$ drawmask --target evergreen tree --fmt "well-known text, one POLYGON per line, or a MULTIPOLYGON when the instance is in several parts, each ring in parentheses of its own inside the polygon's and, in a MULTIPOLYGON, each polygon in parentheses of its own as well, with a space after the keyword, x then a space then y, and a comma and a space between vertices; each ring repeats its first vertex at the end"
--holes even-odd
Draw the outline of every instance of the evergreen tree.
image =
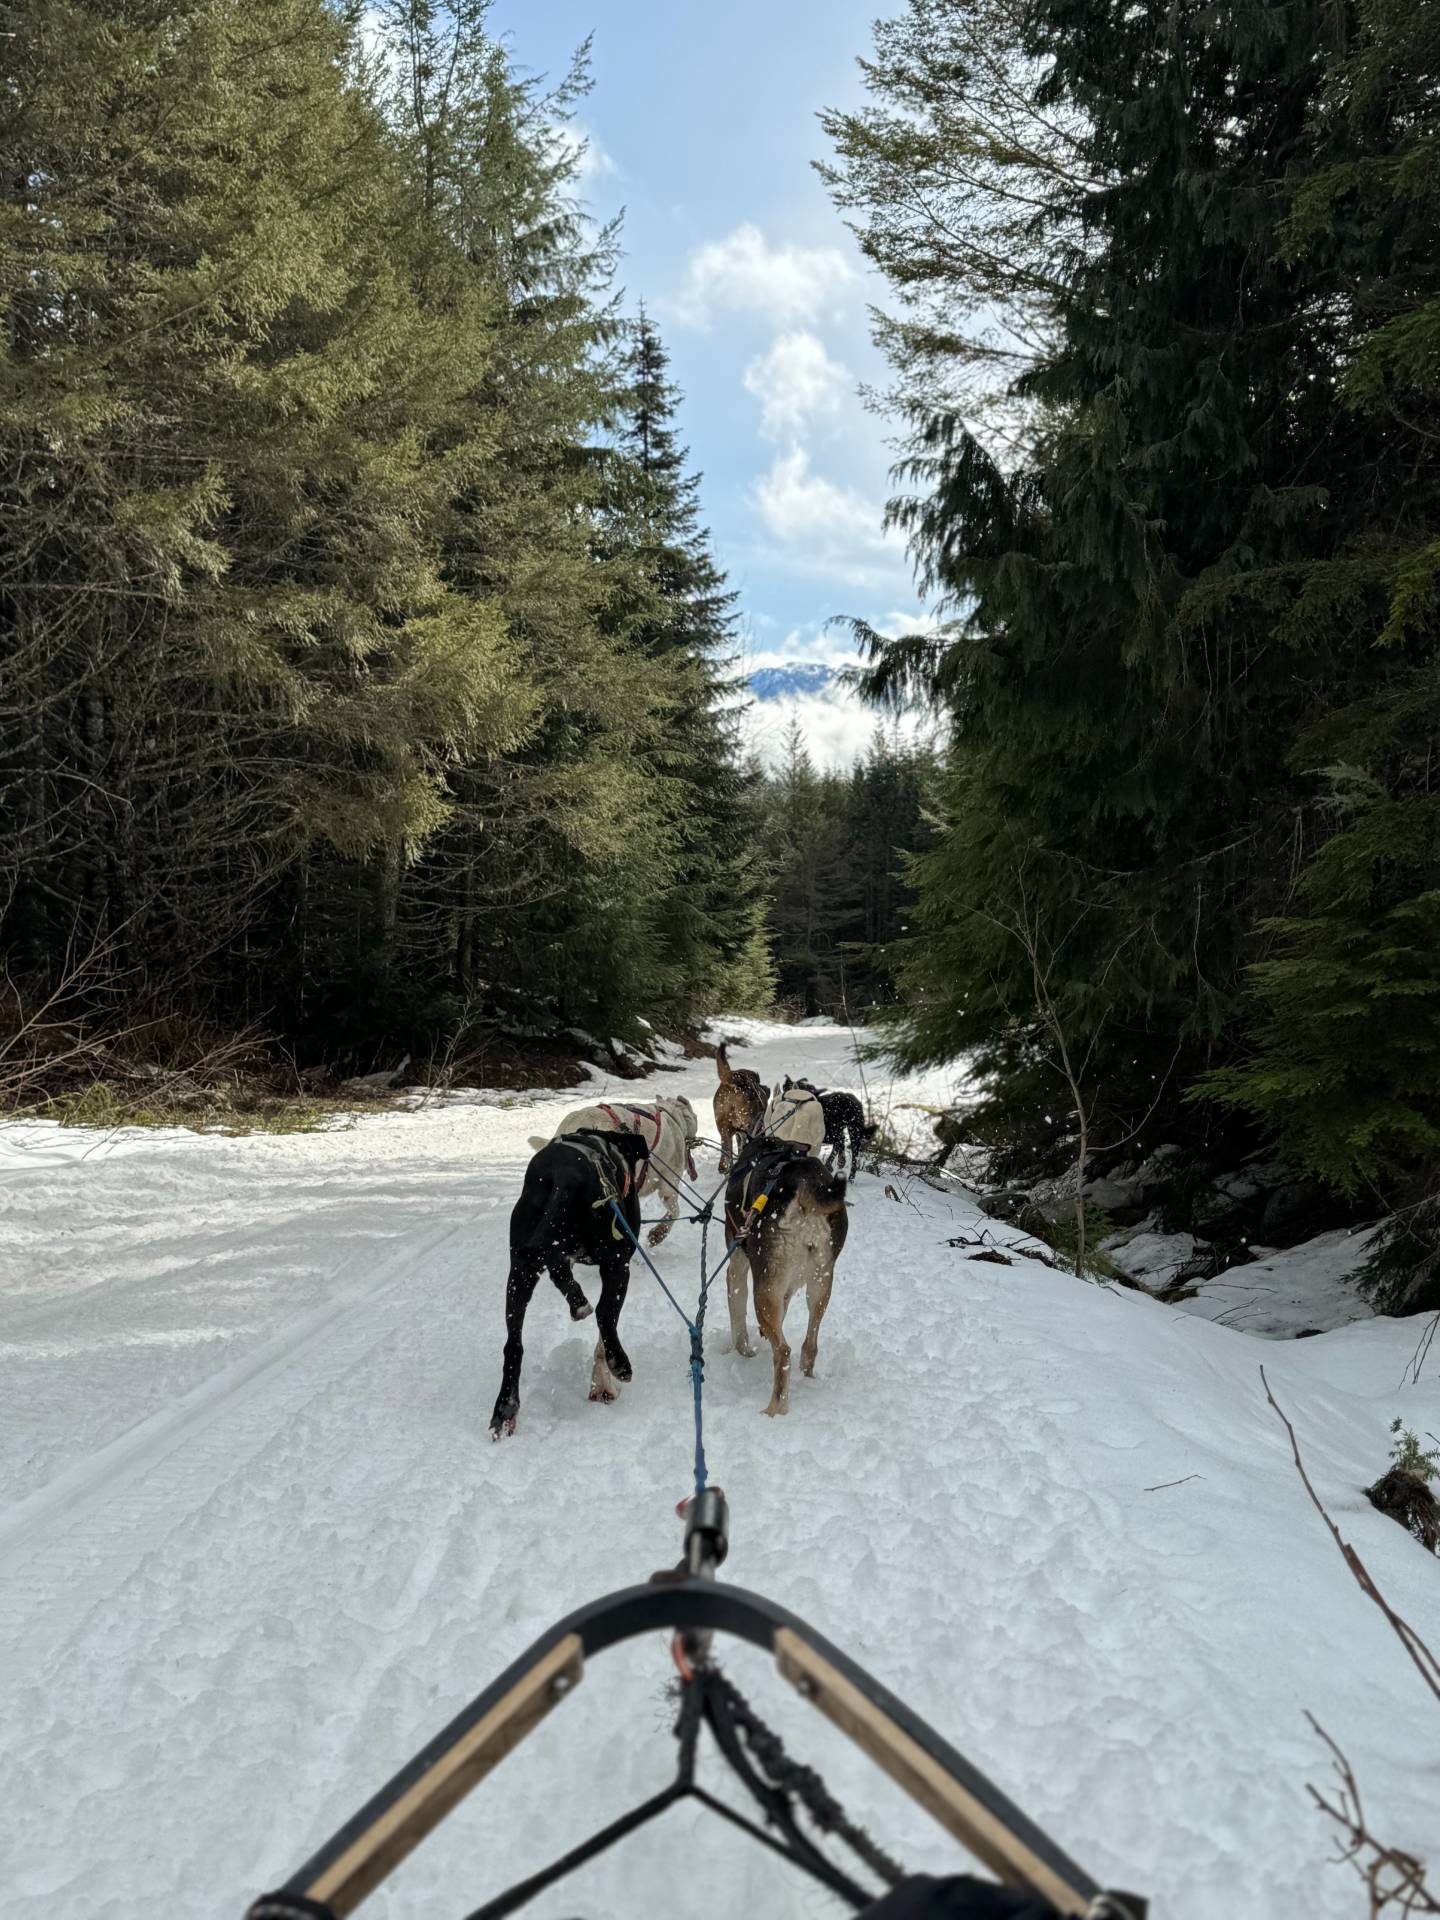
POLYGON ((129 994, 159 975, 170 991, 269 1002, 289 964, 266 917, 317 846, 348 858, 422 842, 445 816, 443 762, 456 745, 514 740, 529 700, 502 628, 441 578, 429 533, 437 498, 422 443, 451 382, 442 330, 411 299, 404 199, 383 123, 345 78, 345 27, 320 0, 91 5, 39 0, 7 8, 6 198, 0 220, 6 378, 0 400, 0 596, 3 600, 4 867, 18 875, 4 937, 32 969, 53 974, 99 946, 127 966, 129 994))
POLYGON ((766 860, 772 879, 770 926, 774 943, 777 995, 808 1014, 859 1015, 894 998, 894 952, 904 944, 913 897, 901 871, 906 855, 923 844, 929 833, 924 809, 936 766, 928 748, 904 749, 878 729, 865 758, 846 775, 816 772, 797 719, 786 730, 780 765, 766 787, 766 860))
POLYGON ((312 1047, 417 1048, 477 1016, 570 1021, 619 1032, 639 1014, 689 1012, 723 988, 763 994, 767 967, 724 680, 732 601, 708 553, 653 330, 621 351, 609 290, 617 236, 591 226, 574 195, 580 157, 564 123, 587 83, 585 49, 557 87, 518 75, 480 0, 331 7, 321 0, 35 3, 7 7, 0 249, 4 381, 0 385, 0 782, 0 938, 6 958, 51 981, 86 957, 122 1006, 150 991, 186 1007, 277 1022, 312 1047))
MULTIPOLYGON (((1035 106, 1078 143, 1072 165, 990 143, 985 164, 999 191, 1030 197, 1027 258, 1043 260, 1045 336, 1012 388, 1031 426, 1019 459, 998 459, 953 412, 922 421, 905 475, 917 489, 893 508, 954 622, 939 642, 902 648, 888 675, 883 642, 877 692, 920 680, 948 702, 954 735, 943 835, 916 863, 920 932, 904 966, 911 1010, 900 1031, 901 1052, 914 1061, 972 1051, 992 1090, 992 1126, 1043 1154, 1074 1125, 1054 1032, 1087 1064, 1094 1114, 1119 1136, 1153 1110, 1158 1126, 1211 1127, 1214 1109, 1180 1108, 1184 1086, 1232 1045, 1243 972, 1257 922, 1282 905, 1303 789, 1283 755, 1321 705, 1346 645, 1341 634, 1286 620, 1305 570, 1336 550, 1326 482, 1342 470, 1332 283, 1317 263, 1282 248, 1285 185, 1308 153, 1325 26, 1322 7, 1270 4, 1162 17, 1099 0, 1036 0, 999 57, 1040 73, 1035 106)), ((886 99, 936 131, 924 71, 913 63, 869 75, 886 99)), ((973 290, 960 279, 953 297, 960 331, 973 290)), ((868 179, 852 167, 842 174, 863 197, 868 179)))
POLYGON ((1312 113, 1313 151, 1295 171, 1284 243, 1290 253, 1324 271, 1333 289, 1342 408, 1327 506, 1340 531, 1332 549, 1302 573, 1284 631, 1327 634, 1339 665, 1327 708, 1292 748, 1291 767, 1317 787, 1293 902, 1265 930, 1265 952, 1252 969, 1253 1019, 1241 1057, 1206 1082, 1207 1092, 1262 1118, 1293 1162, 1346 1192, 1399 1197, 1406 1202, 1382 1276, 1389 1299, 1411 1299, 1406 1275, 1440 1270, 1433 1195, 1440 1187, 1440 802, 1435 770, 1440 734, 1436 583, 1440 576, 1440 364, 1435 349, 1440 336, 1440 177, 1433 163, 1440 122, 1433 81, 1440 59, 1440 26, 1432 12, 1373 0, 1357 10, 1345 57, 1334 63, 1312 113))
POLYGON ((763 942, 764 900, 746 778, 739 765, 736 685, 727 676, 735 646, 734 595, 715 564, 699 509, 700 476, 690 471, 674 425, 681 397, 668 375, 668 358, 655 326, 643 312, 627 337, 620 364, 621 390, 607 494, 606 536, 611 550, 631 561, 637 596, 622 616, 666 702, 661 762, 668 784, 667 878, 657 901, 656 934, 666 973, 666 1000, 685 1012, 715 1004, 756 1004, 768 976, 756 942, 763 942))

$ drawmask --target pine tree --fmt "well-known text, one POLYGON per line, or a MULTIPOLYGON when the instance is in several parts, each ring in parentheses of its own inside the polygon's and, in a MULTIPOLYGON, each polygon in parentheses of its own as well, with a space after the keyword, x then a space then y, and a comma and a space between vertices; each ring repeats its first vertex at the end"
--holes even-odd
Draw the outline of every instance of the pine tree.
POLYGON ((766 993, 768 966, 762 956, 764 904, 747 780, 739 765, 737 688, 728 675, 735 647, 734 595, 716 566, 699 509, 700 475, 690 472, 675 424, 682 397, 668 376, 668 356, 656 328, 643 311, 626 338, 620 364, 619 406, 606 492, 605 538, 609 549, 633 566, 637 597, 620 615, 664 697, 663 753, 670 833, 665 886, 657 901, 656 935, 665 970, 664 1002, 687 1014, 714 1004, 757 1004, 766 993))
POLYGON ((489 30, 485 0, 388 0, 373 9, 314 0, 81 6, 40 0, 8 8, 0 272, 5 378, 0 394, 0 868, 16 878, 0 910, 0 946, 52 981, 86 955, 120 1004, 151 991, 223 1018, 262 1017, 317 1046, 418 1050, 481 1014, 627 1030, 639 1015, 691 1013, 721 991, 765 995, 768 966, 725 668, 734 602, 714 564, 673 424, 676 401, 653 328, 622 332, 610 296, 617 234, 591 225, 575 195, 580 158, 565 123, 588 83, 586 48, 555 87, 523 76, 489 30))
POLYGON ((1440 122, 1432 81, 1440 55, 1440 28, 1431 11, 1374 1, 1358 9, 1344 58, 1335 62, 1312 112, 1313 150, 1293 174, 1285 247, 1324 272, 1334 289, 1342 407, 1326 505, 1340 532, 1331 549, 1301 573, 1283 633, 1326 633, 1341 664, 1326 707, 1291 750, 1291 766, 1316 792, 1293 903, 1265 929, 1265 952, 1252 969, 1253 1018, 1241 1057, 1206 1083, 1207 1092, 1261 1117, 1292 1161, 1342 1190, 1400 1197, 1405 1203, 1382 1278, 1388 1299, 1412 1298, 1407 1275, 1437 1269, 1436 1208, 1423 1197, 1440 1189, 1440 804, 1435 772, 1440 733, 1436 585, 1440 578, 1440 359, 1440 178, 1433 163, 1440 122))
POLYGON ((5 630, 5 866, 20 874, 4 935, 34 966, 52 971, 98 946, 127 967, 130 993, 150 974, 172 991, 269 1000, 288 963, 265 917, 317 847, 346 858, 421 844, 445 818, 444 760, 455 747, 517 738, 529 699, 498 623, 445 585, 429 533, 437 499, 423 441, 450 384, 443 329, 412 300, 402 187, 383 123, 348 80, 345 26, 320 0, 83 6, 43 0, 7 8, 6 177, 0 243, 7 377, 0 403, 0 582, 5 630))
MULTIPOLYGON (((1186 1082, 1228 1049, 1255 924, 1282 904, 1302 787, 1283 759, 1338 667, 1339 635, 1283 629, 1300 577, 1338 536, 1323 510, 1338 412, 1333 324, 1324 272, 1281 248, 1286 181, 1308 152, 1324 9, 1263 1, 1217 14, 1155 14, 1099 0, 1039 0, 998 55, 1042 74, 1035 107, 1077 142, 1072 165, 990 143, 984 162, 995 192, 1031 197, 1026 258, 1044 263, 1043 336, 1011 389, 1029 424, 1019 458, 983 446, 966 421, 941 410, 920 423, 895 514, 954 621, 939 644, 902 650, 897 680, 923 678, 949 705, 954 743, 942 799, 948 829, 916 863, 920 933, 904 966, 911 1011, 900 1032, 902 1053, 918 1061, 971 1050, 992 1089, 995 1129, 1045 1152, 1073 1125, 1051 1038, 1058 1025, 1087 1064, 1097 1116, 1118 1136, 1152 1109, 1165 1126, 1212 1127, 1213 1111, 1178 1106, 1186 1082)), ((924 70, 913 61, 872 77, 883 94, 936 130, 924 70)), ((952 303, 962 332, 971 288, 957 277, 952 303)), ((893 277, 902 280, 912 245, 901 228, 893 277)), ((955 254, 978 245, 972 220, 955 254)), ((863 199, 867 176, 846 176, 863 199)))
POLYGON ((607 612, 622 584, 594 546, 602 467, 594 442, 612 404, 603 351, 613 330, 605 301, 615 235, 592 235, 572 193, 579 159, 563 125, 587 82, 585 48, 556 87, 517 74, 505 49, 489 37, 487 4, 442 9, 420 0, 388 0, 373 19, 388 47, 389 113, 409 165, 413 216, 425 256, 420 296, 442 325, 469 336, 472 376, 434 440, 444 459, 449 502, 440 544, 446 584, 503 624, 538 694, 528 741, 519 752, 462 757, 449 769, 449 820, 420 863, 397 875, 393 931, 367 961, 358 1012, 419 1044, 476 1007, 622 1026, 636 1003, 636 981, 654 965, 648 935, 618 912, 627 884, 647 892, 661 854, 636 828, 653 811, 650 751, 658 707, 639 660, 616 641, 607 612))

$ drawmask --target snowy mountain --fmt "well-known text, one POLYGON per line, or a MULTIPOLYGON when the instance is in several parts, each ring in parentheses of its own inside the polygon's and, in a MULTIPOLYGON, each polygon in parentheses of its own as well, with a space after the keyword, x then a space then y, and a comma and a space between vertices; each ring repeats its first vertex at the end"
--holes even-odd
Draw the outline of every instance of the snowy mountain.
POLYGON ((800 696, 822 696, 836 687, 837 672, 835 668, 818 663, 796 663, 760 669, 749 676, 750 693, 759 701, 771 701, 800 696))

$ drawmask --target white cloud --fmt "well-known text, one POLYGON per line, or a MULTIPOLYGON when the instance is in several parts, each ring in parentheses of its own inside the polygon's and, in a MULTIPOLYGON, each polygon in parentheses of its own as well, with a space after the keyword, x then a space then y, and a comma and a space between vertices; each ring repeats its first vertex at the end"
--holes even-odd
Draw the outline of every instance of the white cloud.
POLYGON ((684 286, 674 308, 681 318, 698 327, 707 327, 718 311, 752 311, 781 326, 813 319, 830 299, 858 278, 853 268, 838 247, 771 246, 758 227, 745 222, 722 240, 707 242, 690 252, 684 286))
POLYGON ((783 543, 816 545, 826 552, 844 553, 859 545, 876 551, 896 542, 882 530, 882 510, 850 488, 839 485, 812 471, 808 450, 795 444, 776 456, 768 472, 756 483, 752 501, 769 531, 783 543))
POLYGON ((875 632, 888 639, 894 639, 916 634, 934 634, 939 632, 943 623, 940 614, 922 609, 917 609, 911 612, 895 611, 871 623, 875 632))
POLYGON ((838 414, 841 397, 851 385, 849 370, 830 356, 821 340, 810 331, 796 330, 779 334, 766 353, 752 361, 743 375, 745 388, 760 400, 762 409, 761 433, 772 440, 800 433, 813 422, 838 414))
MULTIPOLYGON (((880 720, 875 710, 862 704, 857 695, 849 688, 832 688, 822 695, 803 695, 750 704, 742 719, 745 743, 771 769, 780 763, 785 735, 792 720, 799 720, 810 756, 818 768, 845 770, 864 755, 880 720)), ((899 739, 908 743, 926 735, 929 730, 919 715, 905 715, 898 724, 899 739)), ((886 720, 887 735, 897 731, 896 722, 886 720)))
POLYGON ((587 186, 601 179, 621 177, 622 169, 596 135, 581 122, 571 120, 554 126, 551 131, 557 145, 566 156, 575 156, 574 183, 587 186))

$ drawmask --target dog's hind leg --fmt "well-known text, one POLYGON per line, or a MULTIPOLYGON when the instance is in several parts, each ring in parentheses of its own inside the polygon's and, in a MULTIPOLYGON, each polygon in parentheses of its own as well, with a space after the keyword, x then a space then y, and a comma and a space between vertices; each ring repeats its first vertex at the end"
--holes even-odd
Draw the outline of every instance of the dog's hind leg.
POLYGON ((802 1372, 808 1378, 814 1378, 818 1347, 818 1338, 821 1322, 829 1305, 833 1284, 833 1262, 828 1262, 823 1269, 818 1269, 807 1281, 807 1303, 809 1314, 806 1334, 802 1347, 802 1372))
POLYGON ((756 1316, 761 1336, 771 1344, 774 1368, 771 1401, 763 1411, 767 1416, 785 1416, 789 1409, 789 1374, 791 1350, 784 1338, 783 1325, 785 1304, 783 1292, 774 1284, 757 1280, 755 1291, 756 1316))
POLYGON ((531 1249, 513 1251, 506 1293, 506 1339, 503 1356, 501 1384, 490 1423, 492 1438, 496 1440, 514 1433, 519 1409, 519 1386, 523 1357, 523 1327, 526 1311, 540 1276, 541 1266, 540 1256, 531 1249))
POLYGON ((745 1357, 754 1357, 757 1350, 749 1338, 746 1313, 750 1271, 750 1263, 744 1248, 740 1246, 731 1254, 726 1277, 732 1341, 733 1349, 745 1357))
POLYGON ((575 1279, 570 1261, 564 1253, 552 1252, 546 1255, 545 1264, 552 1282, 567 1303, 572 1321, 579 1321, 591 1316, 592 1309, 583 1291, 575 1279))
POLYGON ((631 1363, 619 1338, 618 1325, 628 1289, 629 1264, 622 1254, 607 1251, 600 1259, 601 1292, 596 1315, 600 1346, 605 1364, 613 1378, 622 1383, 629 1382, 632 1377, 631 1363))
POLYGON ((605 1359, 603 1342, 597 1337, 592 1366, 592 1374, 589 1398, 592 1402, 611 1403, 619 1397, 620 1386, 610 1371, 605 1359))

